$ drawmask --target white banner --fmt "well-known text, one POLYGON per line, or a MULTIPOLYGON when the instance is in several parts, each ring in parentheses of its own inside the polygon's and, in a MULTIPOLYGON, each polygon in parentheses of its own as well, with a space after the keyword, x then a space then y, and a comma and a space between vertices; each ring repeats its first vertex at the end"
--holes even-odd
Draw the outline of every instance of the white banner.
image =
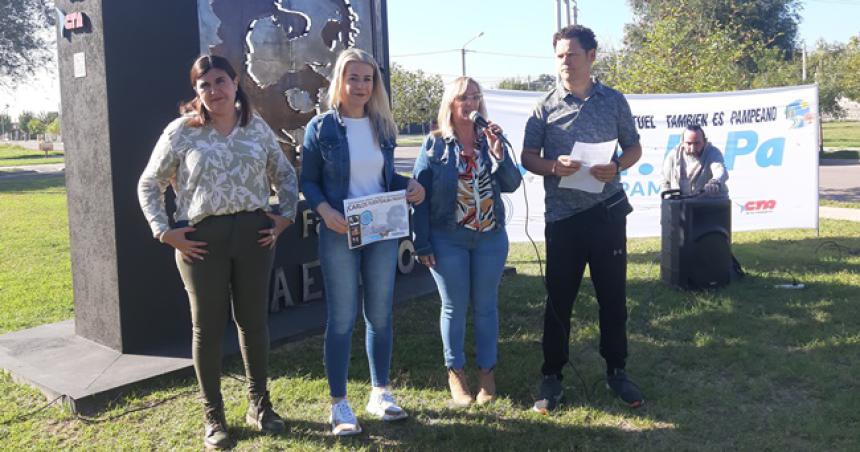
MULTIPOLYGON (((728 187, 733 206, 732 225, 734 231, 788 228, 818 228, 818 93, 816 84, 792 87, 718 93, 651 95, 626 95, 641 137, 643 154, 639 162, 624 172, 621 180, 635 211, 628 217, 628 237, 660 236, 660 192, 663 157, 679 143, 685 127, 692 122, 702 126, 709 141, 723 152, 729 174, 728 187)), ((523 185, 516 193, 505 195, 509 238, 513 242, 525 241, 525 222, 527 209, 529 232, 534 240, 543 240, 544 191, 542 177, 525 172, 523 185)), ((519 157, 526 120, 543 93, 499 90, 485 90, 489 118, 501 125, 519 157)))

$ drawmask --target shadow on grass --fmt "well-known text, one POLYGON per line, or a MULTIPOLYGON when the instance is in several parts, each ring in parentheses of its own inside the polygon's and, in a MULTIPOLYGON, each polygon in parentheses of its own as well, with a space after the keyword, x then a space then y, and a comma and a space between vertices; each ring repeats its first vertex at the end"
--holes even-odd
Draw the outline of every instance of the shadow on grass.
MULTIPOLYGON (((825 237, 794 240, 766 240, 753 243, 732 243, 732 252, 745 270, 764 274, 797 272, 810 265, 815 265, 814 271, 822 273, 842 270, 855 271, 860 270, 860 264, 845 263, 844 259, 856 255, 860 255, 860 237, 825 237)), ((649 268, 659 280, 661 252, 653 252, 628 254, 628 265, 638 264, 653 266, 649 268)), ((635 273, 628 276, 635 277, 635 273)))
POLYGON ((5 177, 0 175, 0 193, 5 194, 15 194, 38 190, 56 189, 65 192, 65 175, 34 175, 26 177, 5 177))
MULTIPOLYGON (((301 396, 272 393, 275 399, 304 414, 299 418, 288 416, 288 437, 324 448, 480 449, 484 450, 604 448, 635 445, 656 449, 699 449, 768 448, 819 449, 852 445, 858 434, 851 424, 858 400, 856 392, 849 391, 860 368, 856 355, 860 317, 857 260, 852 253, 860 247, 858 237, 740 242, 732 248, 750 275, 722 289, 690 293, 668 287, 659 280, 659 252, 631 253, 628 289, 629 373, 646 395, 646 406, 636 411, 623 407, 604 387, 604 364, 599 352, 598 308, 590 279, 585 277, 572 316, 571 365, 564 368, 566 401, 552 417, 541 417, 528 411, 536 396, 542 360, 541 344, 545 294, 541 278, 525 272, 536 272, 535 262, 523 262, 520 274, 505 277, 500 289, 499 357, 496 372, 500 401, 488 407, 454 410, 436 408, 447 402, 447 381, 438 326, 439 302, 436 294, 396 305, 395 332, 390 384, 412 418, 400 424, 386 424, 363 416, 362 398, 369 388, 369 372, 364 347, 364 324, 359 319, 354 332, 349 382, 352 399, 366 432, 354 438, 333 438, 325 421, 327 394, 320 336, 275 348, 270 357, 270 376, 276 389, 310 380, 301 396), (772 288, 793 275, 808 288, 786 292, 772 288)), ((133 395, 137 397, 176 386, 195 387, 191 377, 163 381, 133 395)), ((466 341, 467 368, 474 386, 474 340, 470 326, 466 341)), ((234 356, 224 365, 227 374, 244 374, 240 358, 234 356)), ((240 440, 251 440, 260 434, 242 426, 231 429, 240 440)), ((245 403, 236 395, 244 385, 231 384, 228 404, 245 403)))
POLYGON ((45 156, 44 152, 32 152, 34 153, 16 155, 10 156, 6 156, 0 157, 0 162, 5 161, 12 161, 26 159, 44 158, 48 159, 53 158, 64 157, 64 152, 50 152, 45 156))
MULTIPOLYGON (((606 441, 635 443, 650 431, 626 431, 622 428, 606 426, 579 426, 550 421, 546 418, 536 414, 523 418, 500 417, 491 410, 484 412, 468 412, 460 410, 445 410, 419 409, 410 411, 410 417, 401 421, 389 423, 374 419, 360 419, 363 432, 355 436, 337 437, 331 435, 329 423, 287 419, 287 431, 280 437, 312 441, 314 445, 328 451, 340 447, 351 449, 368 447, 372 449, 443 450, 454 448, 462 450, 522 450, 522 446, 527 444, 538 448, 549 443, 556 450, 574 450, 587 445, 594 447, 606 441)), ((247 427, 230 428, 239 440, 254 439, 262 434, 247 427)))

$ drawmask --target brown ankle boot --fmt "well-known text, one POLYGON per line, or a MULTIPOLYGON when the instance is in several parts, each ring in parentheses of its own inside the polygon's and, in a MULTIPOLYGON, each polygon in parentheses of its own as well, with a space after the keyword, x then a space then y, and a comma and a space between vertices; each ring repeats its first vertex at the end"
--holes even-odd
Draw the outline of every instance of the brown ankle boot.
POLYGON ((460 407, 466 407, 472 403, 474 399, 468 387, 466 375, 463 369, 455 370, 457 369, 448 368, 448 381, 454 405, 460 407))
POLYGON ((494 377, 494 369, 485 370, 483 369, 478 369, 478 373, 479 391, 476 400, 478 404, 484 404, 492 402, 495 397, 496 389, 494 377))
POLYGON ((224 411, 223 402, 215 403, 204 403, 204 450, 224 450, 231 449, 234 445, 233 441, 228 434, 224 411))
POLYGON ((277 434, 285 431, 285 422, 273 409, 270 399, 269 392, 265 391, 264 393, 258 394, 249 394, 249 406, 246 415, 246 423, 265 433, 272 434, 277 434))

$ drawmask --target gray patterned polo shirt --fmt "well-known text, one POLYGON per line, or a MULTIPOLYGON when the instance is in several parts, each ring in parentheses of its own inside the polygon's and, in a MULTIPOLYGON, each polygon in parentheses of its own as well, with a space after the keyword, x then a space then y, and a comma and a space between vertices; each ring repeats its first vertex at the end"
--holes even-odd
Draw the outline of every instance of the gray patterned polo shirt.
POLYGON ((229 135, 223 136, 210 126, 191 127, 186 124, 188 118, 180 117, 169 124, 156 144, 149 162, 140 179, 138 186, 138 198, 145 216, 151 227, 154 237, 158 238, 169 229, 167 214, 164 205, 164 192, 171 183, 176 193, 176 220, 187 220, 191 226, 212 215, 223 215, 260 209, 268 211, 270 187, 277 193, 281 215, 289 219, 295 218, 298 199, 298 188, 295 170, 287 160, 274 133, 260 116, 255 113, 245 127, 237 125, 229 135))
MULTIPOLYGON (((560 86, 547 93, 538 103, 526 124, 523 148, 528 148, 540 150, 543 158, 555 160, 561 155, 568 155, 576 142, 597 143, 617 139, 622 149, 639 143, 639 137, 628 103, 621 93, 594 80, 592 91, 584 101, 560 86)), ((544 177, 545 201, 545 221, 549 222, 561 220, 588 209, 623 190, 618 175, 612 182, 605 184, 602 193, 591 193, 573 189, 558 188, 560 177, 549 175, 544 177)))

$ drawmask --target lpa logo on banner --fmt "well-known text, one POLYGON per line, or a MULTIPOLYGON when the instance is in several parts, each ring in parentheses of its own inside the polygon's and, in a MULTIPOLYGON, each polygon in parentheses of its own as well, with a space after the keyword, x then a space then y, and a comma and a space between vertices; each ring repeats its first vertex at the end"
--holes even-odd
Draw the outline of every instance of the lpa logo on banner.
POLYGON ((802 99, 798 99, 789 103, 785 109, 785 118, 792 122, 791 128, 800 128, 806 125, 812 124, 814 117, 808 102, 802 99))

